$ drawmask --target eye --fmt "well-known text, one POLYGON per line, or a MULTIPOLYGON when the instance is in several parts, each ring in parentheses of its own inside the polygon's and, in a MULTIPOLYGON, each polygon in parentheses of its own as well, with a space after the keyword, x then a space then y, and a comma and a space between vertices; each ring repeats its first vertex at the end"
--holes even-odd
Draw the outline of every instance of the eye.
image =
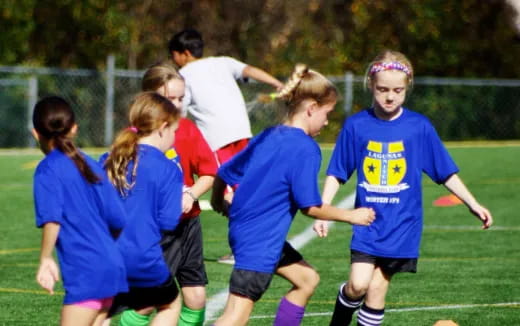
POLYGON ((398 88, 394 90, 396 93, 400 93, 405 89, 403 88, 398 88))

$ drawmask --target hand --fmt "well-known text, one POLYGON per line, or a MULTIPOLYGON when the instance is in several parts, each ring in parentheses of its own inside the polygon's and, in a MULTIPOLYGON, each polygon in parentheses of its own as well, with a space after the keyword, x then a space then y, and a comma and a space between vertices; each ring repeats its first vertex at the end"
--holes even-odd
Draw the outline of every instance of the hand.
POLYGON ((214 211, 221 214, 222 215, 228 217, 229 212, 229 208, 233 199, 233 192, 227 192, 223 197, 217 196, 212 196, 211 201, 211 205, 214 211))
POLYGON ((484 207, 477 203, 472 207, 470 207, 470 209, 471 213, 481 220, 483 224, 482 229, 488 229, 493 223, 493 219, 491 214, 488 209, 484 207))
POLYGON ((39 268, 36 277, 36 279, 40 286, 47 290, 51 295, 54 294, 54 286, 56 282, 60 280, 59 273, 59 268, 53 258, 49 257, 41 259, 39 268))
POLYGON ((351 224, 359 225, 368 226, 375 220, 375 211, 371 208, 366 208, 362 207, 351 211, 351 224))
POLYGON ((328 231, 329 225, 328 221, 321 220, 317 220, 314 222, 313 229, 316 233, 317 233, 318 237, 325 237, 328 235, 328 231))
POLYGON ((190 212, 193 206, 194 202, 194 200, 188 193, 184 192, 182 198, 182 211, 183 213, 187 213, 190 212))

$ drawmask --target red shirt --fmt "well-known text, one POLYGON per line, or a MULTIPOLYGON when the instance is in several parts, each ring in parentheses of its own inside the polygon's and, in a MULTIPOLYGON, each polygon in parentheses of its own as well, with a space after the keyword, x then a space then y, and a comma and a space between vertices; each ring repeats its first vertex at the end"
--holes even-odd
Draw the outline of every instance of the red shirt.
MULTIPOLYGON (((192 121, 186 118, 181 118, 179 122, 179 126, 175 134, 175 138, 173 146, 177 152, 180 158, 180 164, 182 168, 184 176, 184 185, 190 187, 195 183, 194 176, 204 176, 206 175, 215 176, 218 168, 215 156, 200 131, 192 121)), ((192 218, 200 215, 201 210, 198 202, 194 202, 192 209, 189 213, 182 215, 181 219, 192 218)))

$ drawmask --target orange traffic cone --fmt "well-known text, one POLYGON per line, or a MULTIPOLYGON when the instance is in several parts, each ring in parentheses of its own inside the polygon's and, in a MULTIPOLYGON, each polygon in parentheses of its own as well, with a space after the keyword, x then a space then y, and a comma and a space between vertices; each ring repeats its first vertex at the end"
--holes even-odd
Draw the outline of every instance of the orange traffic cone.
POLYGON ((439 207, 446 207, 459 205, 463 203, 458 197, 452 194, 448 194, 450 195, 445 195, 438 198, 433 202, 433 205, 439 207))

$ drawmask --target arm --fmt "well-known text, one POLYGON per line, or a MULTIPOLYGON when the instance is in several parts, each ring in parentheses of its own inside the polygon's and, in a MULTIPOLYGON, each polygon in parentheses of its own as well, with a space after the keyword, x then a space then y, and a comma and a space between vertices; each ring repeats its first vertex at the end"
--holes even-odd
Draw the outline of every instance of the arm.
POLYGON ((40 258, 40 263, 36 277, 38 283, 51 294, 54 294, 54 286, 57 281, 59 281, 59 268, 53 258, 52 255, 58 236, 60 228, 60 224, 52 222, 48 222, 43 227, 43 229, 40 258))
POLYGON ((483 224, 482 228, 485 229, 489 228, 493 224, 493 219, 491 214, 488 209, 480 205, 462 181, 457 174, 454 174, 448 178, 444 184, 445 187, 451 192, 464 202, 464 203, 469 209, 471 213, 481 220, 483 224))
POLYGON ((360 208, 352 210, 347 210, 338 208, 327 204, 324 204, 320 206, 312 206, 301 210, 304 214, 318 219, 327 220, 333 220, 358 225, 370 225, 374 221, 375 217, 375 212, 370 208, 360 208))
POLYGON ((196 201, 204 194, 212 188, 215 177, 210 175, 206 175, 198 178, 196 182, 192 186, 189 190, 184 190, 182 200, 182 205, 183 213, 188 213, 192 208, 195 201, 196 201))
POLYGON ((282 88, 283 87, 283 83, 268 73, 263 70, 253 66, 248 65, 244 68, 243 73, 242 73, 244 77, 247 77, 252 78, 258 81, 268 84, 272 86, 278 90, 282 88))
MULTIPOLYGON (((325 182, 323 191, 322 196, 323 203, 330 205, 332 202, 338 190, 339 190, 340 184, 337 178, 332 176, 326 176, 325 182)), ((326 237, 328 234, 328 223, 327 221, 319 219, 315 221, 313 228, 319 237, 326 237)))
POLYGON ((218 175, 214 179, 211 201, 211 205, 215 211, 227 217, 228 211, 228 206, 231 204, 224 199, 224 191, 227 185, 218 175))

